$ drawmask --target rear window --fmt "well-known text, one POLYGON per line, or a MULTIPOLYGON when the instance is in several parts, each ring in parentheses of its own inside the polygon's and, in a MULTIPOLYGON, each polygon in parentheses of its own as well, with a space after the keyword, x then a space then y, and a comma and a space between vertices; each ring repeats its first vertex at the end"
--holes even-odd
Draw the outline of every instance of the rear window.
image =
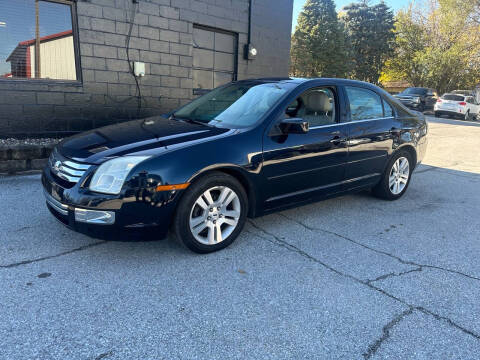
POLYGON ((442 97, 444 100, 459 101, 464 101, 464 96, 449 94, 447 94, 442 97))

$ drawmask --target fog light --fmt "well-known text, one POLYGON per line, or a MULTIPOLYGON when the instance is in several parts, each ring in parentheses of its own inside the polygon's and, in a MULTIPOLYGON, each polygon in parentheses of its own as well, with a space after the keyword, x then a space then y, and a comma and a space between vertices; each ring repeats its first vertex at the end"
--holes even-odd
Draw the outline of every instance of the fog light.
POLYGON ((75 220, 79 222, 86 223, 104 225, 110 225, 115 223, 115 213, 111 211, 103 211, 91 210, 75 208, 75 220))

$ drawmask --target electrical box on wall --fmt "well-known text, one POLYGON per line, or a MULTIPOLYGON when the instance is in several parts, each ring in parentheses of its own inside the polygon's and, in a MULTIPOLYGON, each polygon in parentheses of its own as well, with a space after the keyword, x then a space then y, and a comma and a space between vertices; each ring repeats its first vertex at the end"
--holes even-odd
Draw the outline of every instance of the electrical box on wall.
POLYGON ((145 63, 141 62, 135 62, 133 63, 134 75, 137 77, 141 77, 145 76, 145 63))
POLYGON ((244 50, 244 56, 245 60, 254 60, 256 57, 258 53, 258 50, 251 44, 246 44, 244 50))

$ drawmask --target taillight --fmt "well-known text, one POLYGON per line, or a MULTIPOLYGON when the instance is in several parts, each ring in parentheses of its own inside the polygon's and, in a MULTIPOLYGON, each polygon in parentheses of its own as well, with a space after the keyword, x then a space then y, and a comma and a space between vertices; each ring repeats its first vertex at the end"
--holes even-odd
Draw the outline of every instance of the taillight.
POLYGON ((439 99, 438 98, 437 103, 441 103, 442 101, 443 100, 439 99))
POLYGON ((465 106, 468 104, 465 102, 460 102, 459 105, 461 106, 465 106))

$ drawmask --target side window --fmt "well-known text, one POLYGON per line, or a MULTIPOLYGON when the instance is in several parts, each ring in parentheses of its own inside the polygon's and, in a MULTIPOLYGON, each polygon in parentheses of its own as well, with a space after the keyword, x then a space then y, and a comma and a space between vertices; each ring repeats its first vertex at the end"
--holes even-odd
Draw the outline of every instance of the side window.
POLYGON ((371 119, 375 119, 384 117, 382 102, 380 96, 373 92, 369 90, 355 87, 345 87, 350 105, 351 121, 358 121, 371 119))
POLYGON ((301 118, 309 122, 310 129, 311 128, 319 126, 332 124, 336 123, 335 104, 335 94, 333 88, 323 87, 319 87, 307 91, 292 102, 285 111, 285 116, 292 118, 301 118))
POLYGON ((392 107, 389 103, 384 100, 383 99, 384 113, 384 117, 394 117, 394 111, 392 107))

